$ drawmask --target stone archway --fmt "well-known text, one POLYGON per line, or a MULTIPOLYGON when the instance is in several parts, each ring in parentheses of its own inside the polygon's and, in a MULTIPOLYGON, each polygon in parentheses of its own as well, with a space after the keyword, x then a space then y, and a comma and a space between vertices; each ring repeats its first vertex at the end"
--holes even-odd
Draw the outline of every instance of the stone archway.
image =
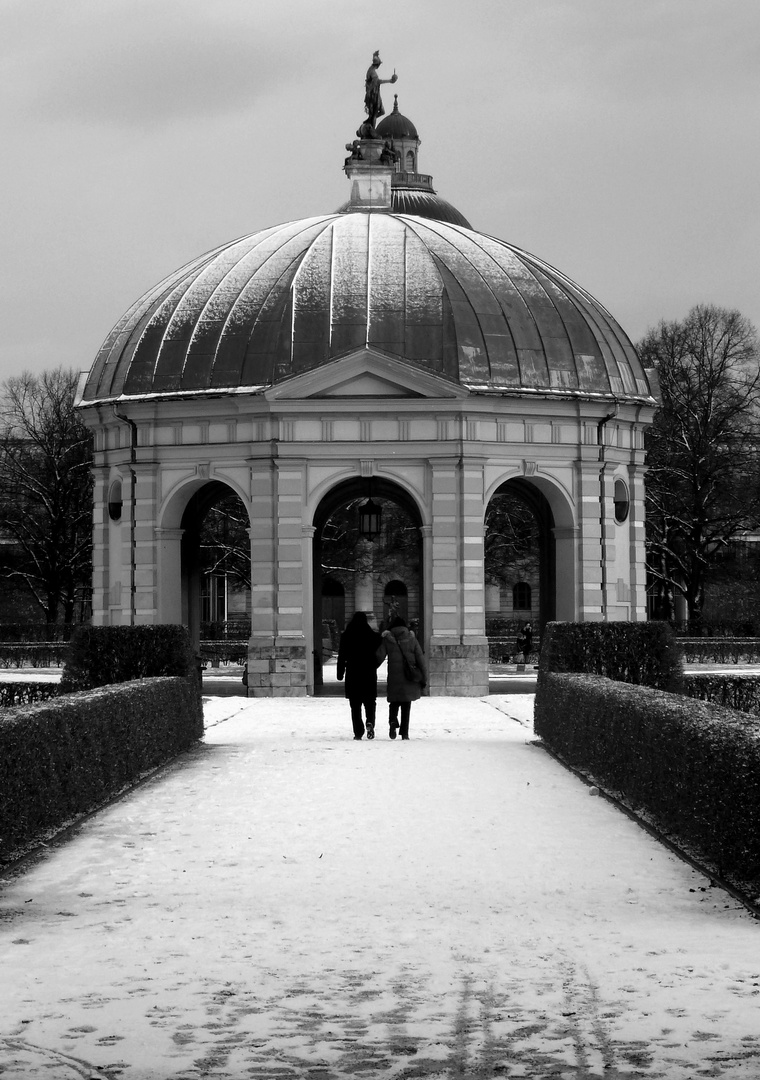
POLYGON ((518 583, 530 585, 532 594, 537 597, 536 610, 511 612, 512 604, 503 603, 502 612, 516 619, 534 619, 541 627, 556 617, 556 555, 554 537, 555 521, 548 500, 537 488, 522 478, 511 478, 499 486, 492 495, 486 510, 486 560, 493 551, 499 552, 498 545, 489 541, 503 540, 504 544, 498 569, 502 578, 503 594, 507 599, 518 583), (508 538, 500 536, 497 530, 511 526, 512 532, 508 538), (502 515, 496 512, 503 506, 502 515))
MULTIPOLYGON (((180 564, 179 585, 181 597, 181 621, 187 626, 193 643, 197 645, 201 636, 201 625, 203 620, 202 601, 202 579, 205 571, 209 570, 208 554, 201 546, 204 522, 213 509, 228 500, 235 500, 239 505, 241 518, 244 514, 247 522, 247 511, 242 500, 232 488, 221 481, 214 480, 207 482, 193 492, 188 499, 181 516, 180 527, 180 564)), ((244 536, 232 538, 240 558, 247 558, 250 566, 250 547, 246 529, 244 536)))
POLYGON ((409 613, 419 625, 421 641, 425 641, 424 576, 421 514, 416 502, 401 486, 379 477, 366 478, 356 477, 336 485, 320 501, 313 518, 313 614, 314 636, 313 665, 315 693, 319 693, 323 683, 323 601, 325 578, 344 579, 344 614, 347 621, 356 609, 373 612, 380 628, 384 614, 384 590, 389 577, 398 578, 402 569, 409 596, 409 613), (353 559, 353 574, 350 569, 324 565, 325 551, 329 545, 329 530, 335 520, 342 520, 345 529, 346 516, 355 517, 356 523, 347 539, 347 568, 353 559), (376 543, 358 539, 358 509, 370 496, 383 510, 383 533, 376 543), (392 542, 401 528, 406 534, 396 547, 392 542))

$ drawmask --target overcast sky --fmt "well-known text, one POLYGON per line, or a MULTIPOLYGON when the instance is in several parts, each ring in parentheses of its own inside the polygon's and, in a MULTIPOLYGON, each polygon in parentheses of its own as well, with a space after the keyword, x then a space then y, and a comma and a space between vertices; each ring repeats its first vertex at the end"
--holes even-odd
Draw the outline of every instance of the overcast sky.
POLYGON ((595 295, 617 317, 634 341, 661 319, 681 318, 698 301, 737 308, 760 327, 760 0, 397 0, 363 5, 355 0, 0 0, 0 152, 2 159, 0 378, 64 364, 85 371, 113 323, 138 296, 176 268, 214 246, 280 222, 335 210, 349 195, 341 161, 363 115, 364 77, 374 50, 380 49, 386 78, 396 69, 400 81, 382 92, 388 112, 397 91, 400 110, 414 122, 421 137, 420 170, 433 174, 435 188, 481 230, 524 248, 559 268, 595 295))

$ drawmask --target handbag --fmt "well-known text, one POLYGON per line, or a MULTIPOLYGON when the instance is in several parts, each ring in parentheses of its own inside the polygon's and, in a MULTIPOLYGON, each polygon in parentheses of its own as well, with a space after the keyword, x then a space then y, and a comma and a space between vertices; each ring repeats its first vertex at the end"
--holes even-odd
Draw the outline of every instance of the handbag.
POLYGON ((404 674, 407 681, 424 684, 425 680, 424 673, 415 661, 414 655, 399 645, 401 651, 404 674))

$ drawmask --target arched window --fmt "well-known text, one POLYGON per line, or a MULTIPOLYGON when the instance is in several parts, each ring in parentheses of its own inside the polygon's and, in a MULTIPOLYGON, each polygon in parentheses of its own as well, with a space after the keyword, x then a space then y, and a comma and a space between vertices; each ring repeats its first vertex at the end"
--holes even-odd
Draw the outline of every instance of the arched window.
POLYGON ((414 154, 412 150, 408 150, 406 154, 406 171, 411 173, 415 173, 415 167, 414 154))
POLYGON ((614 486, 614 510, 616 522, 621 523, 625 522, 628 517, 630 507, 628 490, 625 483, 622 479, 616 479, 614 486))
POLYGON ((531 611, 531 588, 529 584, 525 582, 517 582, 513 588, 513 610, 531 611))
POLYGON ((109 517, 112 521, 117 522, 121 519, 123 503, 122 488, 122 484, 121 480, 115 480, 111 485, 108 496, 108 511, 109 517))

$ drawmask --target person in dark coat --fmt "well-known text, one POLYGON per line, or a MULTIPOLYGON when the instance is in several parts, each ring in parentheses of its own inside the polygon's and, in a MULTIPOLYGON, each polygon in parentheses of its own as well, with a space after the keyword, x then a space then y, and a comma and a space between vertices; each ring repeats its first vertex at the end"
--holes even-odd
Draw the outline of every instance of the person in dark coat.
POLYGON ((421 697, 421 692, 427 682, 427 667, 424 654, 413 632, 409 630, 403 617, 397 616, 391 620, 389 628, 382 635, 381 657, 388 656, 387 699, 389 703, 389 737, 394 740, 400 727, 401 740, 408 740, 411 703, 421 697), (404 665, 404 654, 414 663, 421 673, 421 681, 412 681, 407 676, 404 665))
POLYGON ((362 706, 366 716, 366 732, 368 740, 374 739, 374 733, 376 713, 378 650, 381 643, 381 636, 370 627, 365 612, 356 611, 340 638, 337 665, 337 679, 342 682, 345 674, 345 696, 349 699, 354 736, 354 740, 361 740, 365 732, 365 726, 362 717, 362 706))

